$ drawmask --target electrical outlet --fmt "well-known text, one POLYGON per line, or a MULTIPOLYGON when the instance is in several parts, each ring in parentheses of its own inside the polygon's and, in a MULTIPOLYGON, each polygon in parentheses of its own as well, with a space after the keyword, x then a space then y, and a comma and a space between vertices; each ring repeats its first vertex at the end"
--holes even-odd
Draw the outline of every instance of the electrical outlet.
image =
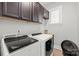
POLYGON ((18 30, 18 34, 20 34, 20 30, 18 30))

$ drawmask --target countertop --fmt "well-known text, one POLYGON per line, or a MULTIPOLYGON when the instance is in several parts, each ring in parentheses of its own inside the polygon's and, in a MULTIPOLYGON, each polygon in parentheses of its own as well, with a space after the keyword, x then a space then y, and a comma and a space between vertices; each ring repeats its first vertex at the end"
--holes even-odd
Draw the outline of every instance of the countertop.
POLYGON ((29 36, 40 41, 45 41, 50 39, 51 37, 52 39, 52 35, 50 34, 42 34, 34 36, 29 36))

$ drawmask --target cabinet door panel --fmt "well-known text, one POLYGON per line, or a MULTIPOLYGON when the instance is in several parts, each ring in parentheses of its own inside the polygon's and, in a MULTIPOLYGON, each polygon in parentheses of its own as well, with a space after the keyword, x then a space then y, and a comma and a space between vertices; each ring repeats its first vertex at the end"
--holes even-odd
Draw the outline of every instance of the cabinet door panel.
POLYGON ((22 17, 21 15, 22 19, 31 20, 30 17, 31 19, 31 12, 30 8, 31 10, 30 5, 32 3, 28 2, 22 2, 21 5, 22 13, 21 11, 22 17))
POLYGON ((49 19, 49 11, 45 9, 44 10, 44 18, 45 20, 49 19))
POLYGON ((15 17, 19 17, 19 2, 7 2, 3 3, 3 15, 15 17))
POLYGON ((43 19, 44 12, 44 8, 40 3, 39 10, 39 22, 42 23, 43 19))
POLYGON ((34 2, 33 5, 33 21, 35 22, 39 22, 39 14, 38 16, 39 12, 39 4, 36 2, 34 2))
POLYGON ((2 16, 2 2, 0 2, 0 16, 2 16))

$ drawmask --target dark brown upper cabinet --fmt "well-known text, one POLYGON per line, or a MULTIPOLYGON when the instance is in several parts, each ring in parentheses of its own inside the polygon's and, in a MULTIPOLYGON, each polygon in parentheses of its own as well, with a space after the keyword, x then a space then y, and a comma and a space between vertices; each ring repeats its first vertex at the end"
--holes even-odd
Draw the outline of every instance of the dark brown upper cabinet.
POLYGON ((2 16, 2 2, 0 2, 0 16, 2 16))
POLYGON ((49 11, 44 8, 44 13, 43 18, 46 20, 50 19, 49 18, 49 11))
POLYGON ((21 5, 20 17, 23 19, 27 20, 32 21, 31 17, 31 13, 32 3, 30 2, 22 2, 21 5))
POLYGON ((18 18, 19 16, 19 2, 3 2, 3 15, 7 16, 16 17, 18 18))
MULTIPOLYGON (((49 18, 49 11, 45 9, 39 2, 4 2, 2 3, 2 7, 0 7, 0 9, 2 10, 3 13, 2 14, 4 16, 14 17, 18 19, 21 19, 21 20, 32 21, 32 22, 37 22, 37 23, 40 23, 40 20, 42 22, 43 19, 45 19, 45 20, 49 18), (3 8, 1 9, 1 8, 3 8), (2 9, 3 9, 3 10, 2 9)), ((0 6, 1 6, 1 3, 0 6)), ((0 14, 1 14, 1 11, 0 14)))

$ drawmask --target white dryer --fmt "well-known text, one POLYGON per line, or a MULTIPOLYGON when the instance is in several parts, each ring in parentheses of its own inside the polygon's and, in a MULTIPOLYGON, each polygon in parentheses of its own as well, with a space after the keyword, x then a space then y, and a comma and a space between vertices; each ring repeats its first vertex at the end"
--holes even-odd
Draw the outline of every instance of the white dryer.
POLYGON ((39 40, 40 44, 40 50, 41 56, 47 56, 51 55, 52 51, 53 53, 54 43, 54 35, 48 34, 36 34, 38 35, 34 34, 36 35, 30 36, 33 38, 39 40))

